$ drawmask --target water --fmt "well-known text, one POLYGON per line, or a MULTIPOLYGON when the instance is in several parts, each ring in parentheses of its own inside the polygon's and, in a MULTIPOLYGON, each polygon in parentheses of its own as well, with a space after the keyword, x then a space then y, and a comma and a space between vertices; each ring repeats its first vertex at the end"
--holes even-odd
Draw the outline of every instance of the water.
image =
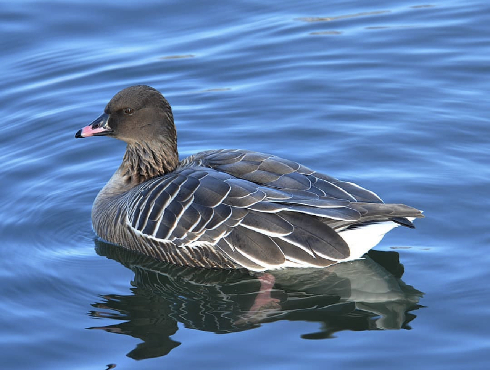
POLYGON ((0 20, 2 55, 0 150, 0 231, 2 238, 0 280, 0 369, 104 369, 115 365, 117 369, 262 368, 272 369, 375 368, 485 369, 489 360, 489 232, 488 228, 489 138, 488 110, 490 45, 488 41, 490 5, 484 1, 261 2, 236 0, 233 4, 177 1, 112 2, 111 1, 2 1, 0 20), (159 264, 99 242, 91 229, 90 212, 93 199, 120 162, 125 144, 106 138, 74 140, 74 133, 100 114, 108 100, 121 88, 141 82, 159 88, 172 104, 177 125, 181 157, 211 148, 245 148, 280 155, 342 179, 354 181, 380 194, 386 202, 403 202, 424 210, 426 218, 416 222, 417 229, 398 228, 385 237, 370 258, 323 271, 306 271, 301 276, 279 274, 272 296, 278 300, 266 310, 255 314, 248 312, 259 289, 256 278, 235 272, 200 271, 159 264))

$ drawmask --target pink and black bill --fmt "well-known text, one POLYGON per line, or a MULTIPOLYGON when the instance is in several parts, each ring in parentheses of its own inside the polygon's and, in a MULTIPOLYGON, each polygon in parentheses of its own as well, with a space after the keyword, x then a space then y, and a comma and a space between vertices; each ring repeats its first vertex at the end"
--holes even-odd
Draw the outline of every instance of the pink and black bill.
POLYGON ((93 136, 102 136, 107 135, 112 133, 113 131, 108 124, 109 119, 110 115, 104 113, 100 116, 90 124, 86 126, 81 129, 75 134, 75 138, 83 138, 93 136))

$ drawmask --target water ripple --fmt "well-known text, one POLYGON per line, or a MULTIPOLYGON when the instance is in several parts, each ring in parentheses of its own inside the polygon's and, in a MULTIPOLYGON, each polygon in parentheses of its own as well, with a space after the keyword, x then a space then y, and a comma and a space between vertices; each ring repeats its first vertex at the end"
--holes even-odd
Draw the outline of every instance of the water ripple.
MULTIPOLYGON (((299 161, 312 168, 365 186, 379 193, 386 201, 405 202, 424 210, 427 217, 414 230, 399 230, 385 239, 379 249, 398 248, 407 270, 407 280, 428 293, 421 302, 425 306, 410 333, 380 333, 344 332, 329 343, 299 339, 300 334, 311 331, 308 322, 281 321, 251 332, 226 336, 207 335, 181 325, 172 343, 183 342, 166 360, 165 366, 202 367, 219 361, 248 367, 281 366, 315 367, 317 359, 342 368, 360 368, 367 362, 378 368, 408 367, 398 359, 408 356, 433 367, 466 363, 478 369, 485 336, 485 283, 488 279, 488 180, 490 176, 488 98, 488 4, 480 0, 461 1, 348 3, 344 2, 266 2, 238 0, 230 4, 205 2, 153 1, 115 3, 102 0, 3 2, 0 17, 2 57, 0 148, 0 209, 2 313, 2 366, 19 369, 84 367, 103 368, 109 363, 134 368, 136 363, 126 357, 127 338, 84 328, 95 326, 114 326, 114 331, 127 329, 110 318, 86 317, 105 303, 116 309, 122 300, 131 308, 132 334, 138 338, 138 327, 157 326, 170 316, 151 315, 152 303, 161 298, 153 292, 143 306, 132 298, 143 286, 127 283, 138 274, 96 254, 90 216, 93 199, 121 161, 125 144, 105 138, 74 140, 75 132, 101 114, 109 98, 124 86, 147 83, 161 90, 172 105, 179 135, 179 151, 182 156, 213 148, 242 148, 268 152, 299 161), (260 348, 243 346, 244 340, 273 343, 264 351, 260 348), (390 354, 380 360, 379 351, 390 354)), ((184 306, 185 298, 173 293, 169 301, 184 306)), ((161 367, 162 362, 138 362, 144 368, 161 367)), ((342 325, 351 325, 357 317, 342 317, 342 325)), ((200 299, 187 302, 199 307, 200 299)), ((166 289, 158 283, 153 288, 166 289)))

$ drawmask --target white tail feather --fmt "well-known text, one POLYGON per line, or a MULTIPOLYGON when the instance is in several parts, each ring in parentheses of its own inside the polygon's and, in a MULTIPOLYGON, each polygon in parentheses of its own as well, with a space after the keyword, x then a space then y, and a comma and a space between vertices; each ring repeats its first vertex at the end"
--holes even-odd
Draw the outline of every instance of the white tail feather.
POLYGON ((399 225, 397 223, 390 221, 386 221, 384 222, 374 223, 352 229, 347 229, 339 232, 339 234, 349 246, 350 252, 350 257, 344 261, 346 261, 358 259, 379 243, 383 239, 384 235, 399 225))

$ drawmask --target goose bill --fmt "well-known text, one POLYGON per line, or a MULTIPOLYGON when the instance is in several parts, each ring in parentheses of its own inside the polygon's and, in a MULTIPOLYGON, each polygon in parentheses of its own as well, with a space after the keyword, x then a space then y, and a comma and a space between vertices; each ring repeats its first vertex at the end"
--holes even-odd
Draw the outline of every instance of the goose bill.
POLYGON ((78 131, 75 135, 76 138, 83 138, 93 136, 102 136, 107 135, 113 132, 111 128, 109 127, 108 122, 110 116, 108 114, 104 113, 95 120, 90 124, 84 127, 78 131))

